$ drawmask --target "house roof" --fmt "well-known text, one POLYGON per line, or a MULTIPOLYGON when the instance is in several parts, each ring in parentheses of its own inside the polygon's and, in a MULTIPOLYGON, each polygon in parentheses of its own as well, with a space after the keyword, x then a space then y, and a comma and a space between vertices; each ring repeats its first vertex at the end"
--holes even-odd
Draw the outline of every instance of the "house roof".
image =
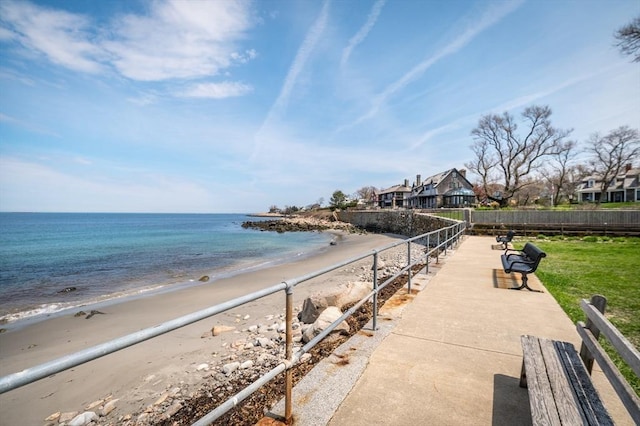
POLYGON ((407 186, 403 185, 397 185, 383 190, 378 193, 378 194, 382 194, 400 192, 411 192, 411 188, 407 186))
POLYGON ((443 181, 445 177, 455 169, 450 169, 426 178, 422 181, 422 185, 432 184, 436 186, 441 182, 443 181))

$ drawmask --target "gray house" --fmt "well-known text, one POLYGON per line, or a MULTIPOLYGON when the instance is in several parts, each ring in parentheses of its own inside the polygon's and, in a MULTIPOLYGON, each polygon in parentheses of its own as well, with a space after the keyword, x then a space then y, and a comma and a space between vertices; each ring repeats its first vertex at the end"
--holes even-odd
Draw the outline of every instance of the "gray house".
POLYGON ((624 172, 612 179, 606 194, 602 194, 603 183, 601 176, 593 175, 587 177, 582 180, 577 189, 579 202, 640 202, 640 168, 633 168, 629 164, 624 172))
POLYGON ((396 185, 381 191, 377 194, 377 205, 381 208, 404 208, 409 207, 408 203, 408 199, 413 189, 409 185, 408 179, 405 180, 403 185, 396 185))
POLYGON ((472 190, 473 186, 466 178, 466 171, 454 168, 429 177, 423 181, 420 174, 416 176, 416 180, 411 187, 406 178, 403 185, 397 185, 380 192, 377 199, 379 208, 405 208, 428 209, 445 207, 450 208, 468 207, 476 202, 475 194, 472 190))
POLYGON ((473 205, 476 201, 475 193, 473 191, 473 186, 466 178, 466 170, 459 170, 454 168, 429 177, 422 181, 421 176, 417 175, 408 200, 409 207, 423 209, 442 208, 440 207, 453 208, 467 207, 473 205))

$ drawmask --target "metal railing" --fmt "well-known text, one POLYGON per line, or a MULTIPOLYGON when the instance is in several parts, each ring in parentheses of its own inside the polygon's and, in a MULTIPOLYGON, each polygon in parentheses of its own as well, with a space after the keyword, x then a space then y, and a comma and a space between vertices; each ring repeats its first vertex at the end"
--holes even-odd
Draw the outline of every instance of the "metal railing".
POLYGON ((292 388, 293 379, 292 368, 300 361, 301 357, 327 336, 341 323, 357 311, 362 305, 372 299, 373 306, 372 329, 377 330, 378 298, 379 292, 404 273, 408 273, 408 291, 411 292, 411 275, 412 267, 424 261, 428 273, 429 258, 434 257, 438 263, 441 252, 445 255, 452 246, 457 245, 466 228, 465 223, 452 221, 453 225, 410 238, 402 240, 305 275, 285 281, 184 316, 109 341, 0 378, 0 394, 10 391, 49 376, 88 362, 139 343, 265 297, 281 291, 285 291, 286 322, 285 359, 278 365, 194 423, 196 426, 208 425, 235 407, 265 384, 283 372, 286 374, 285 405, 285 419, 289 423, 292 418, 292 388), (311 279, 372 256, 373 281, 372 290, 349 309, 339 318, 293 354, 293 293, 296 286, 311 279), (378 282, 378 262, 380 253, 403 244, 407 244, 407 265, 381 283, 378 282), (423 254, 412 261, 412 247, 415 243, 424 246, 423 254))

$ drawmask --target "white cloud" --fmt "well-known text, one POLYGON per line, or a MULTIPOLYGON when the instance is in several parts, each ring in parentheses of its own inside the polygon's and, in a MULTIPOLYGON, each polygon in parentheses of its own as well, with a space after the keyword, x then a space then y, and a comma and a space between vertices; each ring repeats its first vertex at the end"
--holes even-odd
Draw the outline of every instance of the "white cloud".
POLYGON ((243 83, 226 81, 219 83, 202 83, 194 85, 180 94, 180 96, 186 97, 220 99, 231 97, 236 97, 245 95, 249 93, 253 90, 252 86, 243 83))
MULTIPOLYGON (((116 39, 103 42, 103 46, 112 56, 113 64, 122 75, 135 80, 156 81, 169 79, 201 77, 216 75, 220 70, 229 67, 237 55, 235 46, 252 24, 248 1, 223 1, 201 2, 166 1, 152 3, 149 16, 128 15, 121 18, 115 26, 116 39)), ((242 59, 246 61, 255 56, 255 52, 243 54, 242 59)))
POLYGON ((386 2, 386 0, 377 0, 370 12, 365 23, 349 41, 348 45, 343 49, 341 60, 341 67, 345 66, 354 48, 365 40, 367 36, 375 24, 381 12, 382 8, 386 2))
POLYGON ((132 80, 157 81, 212 76, 233 65, 246 63, 258 55, 252 48, 238 54, 237 46, 253 23, 249 1, 235 1, 188 2, 168 0, 151 2, 148 15, 125 14, 110 22, 109 26, 101 28, 87 16, 35 5, 28 2, 0 1, 0 14, 2 18, 0 37, 17 41, 25 48, 24 54, 41 53, 54 63, 76 71, 95 73, 112 66, 122 75, 132 80))
POLYGON ((95 73, 103 69, 97 60, 103 53, 101 49, 90 41, 91 21, 84 16, 33 5, 27 2, 4 1, 0 3, 0 14, 3 20, 3 38, 8 35, 29 49, 44 55, 52 62, 70 69, 83 72, 95 73))

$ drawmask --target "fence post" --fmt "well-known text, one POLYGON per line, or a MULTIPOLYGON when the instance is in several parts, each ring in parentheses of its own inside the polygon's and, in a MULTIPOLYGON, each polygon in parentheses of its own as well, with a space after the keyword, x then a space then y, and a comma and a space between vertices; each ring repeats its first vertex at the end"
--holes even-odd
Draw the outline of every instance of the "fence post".
MULTIPOLYGON (((286 342, 285 357, 290 363, 292 360, 293 339, 292 335, 293 313, 293 286, 287 283, 286 292, 286 342)), ((292 424, 292 399, 293 377, 293 371, 291 368, 287 368, 285 375, 286 388, 285 391, 285 420, 286 424, 292 424)))
POLYGON ((373 255, 373 288, 374 292, 373 299, 373 306, 372 323, 373 331, 377 331, 377 325, 378 303, 378 279, 377 275, 378 267, 378 253, 376 249, 373 255))
POLYGON ((444 250, 444 254, 446 257, 447 253, 447 247, 449 244, 448 232, 448 228, 445 228, 445 235, 444 250))
POLYGON ((429 270, 429 264, 430 258, 429 260, 430 252, 430 234, 427 234, 426 241, 426 265, 425 274, 428 274, 429 270))
POLYGON ((411 280, 412 276, 411 265, 411 241, 408 241, 407 246, 407 255, 408 275, 408 294, 411 294, 411 280))
POLYGON ((437 233, 437 239, 436 256, 436 264, 439 264, 439 260, 440 244, 440 230, 438 230, 437 233))
MULTIPOLYGON (((582 343, 580 350, 580 355, 590 375, 593 367, 594 359, 584 343, 582 343)), ((597 310, 603 314, 605 310, 607 301, 605 297, 600 295, 594 295, 591 299, 591 303, 597 310)), ((590 330, 594 336, 597 341, 598 337, 599 339, 600 331, 591 320, 588 316, 585 324, 586 328, 590 330)))

